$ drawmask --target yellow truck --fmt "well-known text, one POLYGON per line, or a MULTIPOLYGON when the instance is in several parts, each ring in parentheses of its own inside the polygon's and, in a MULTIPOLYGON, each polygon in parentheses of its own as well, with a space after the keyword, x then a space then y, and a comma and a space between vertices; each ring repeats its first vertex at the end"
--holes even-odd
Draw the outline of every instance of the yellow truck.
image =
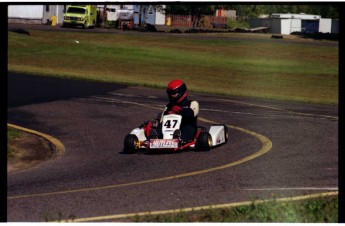
POLYGON ((95 5, 67 5, 65 14, 64 15, 63 27, 72 26, 81 26, 84 28, 94 28, 96 24, 97 16, 97 6, 95 5))

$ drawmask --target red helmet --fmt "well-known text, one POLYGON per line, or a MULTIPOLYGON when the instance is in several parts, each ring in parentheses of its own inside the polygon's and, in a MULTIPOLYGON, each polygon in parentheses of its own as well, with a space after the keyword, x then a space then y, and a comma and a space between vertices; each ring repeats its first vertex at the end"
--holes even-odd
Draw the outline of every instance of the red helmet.
POLYGON ((167 88, 167 92, 169 99, 170 103, 172 103, 174 104, 182 102, 183 100, 187 98, 188 93, 187 88, 185 84, 182 80, 173 80, 168 84, 167 88))

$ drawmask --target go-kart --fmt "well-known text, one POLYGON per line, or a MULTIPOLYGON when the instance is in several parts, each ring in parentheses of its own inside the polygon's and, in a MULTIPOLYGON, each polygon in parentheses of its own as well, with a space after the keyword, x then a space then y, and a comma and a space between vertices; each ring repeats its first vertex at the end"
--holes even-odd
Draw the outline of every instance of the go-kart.
POLYGON ((164 115, 164 111, 159 119, 152 120, 143 124, 139 127, 132 130, 124 139, 124 153, 133 153, 139 151, 140 149, 145 150, 159 150, 180 151, 188 149, 194 149, 202 151, 207 151, 216 146, 226 143, 228 140, 228 128, 224 125, 211 125, 209 131, 204 127, 200 126, 197 127, 197 131, 193 140, 186 141, 181 138, 181 132, 180 127, 182 119, 182 115, 172 114, 164 115), (152 128, 150 135, 146 136, 145 134, 144 125, 151 122, 152 128))

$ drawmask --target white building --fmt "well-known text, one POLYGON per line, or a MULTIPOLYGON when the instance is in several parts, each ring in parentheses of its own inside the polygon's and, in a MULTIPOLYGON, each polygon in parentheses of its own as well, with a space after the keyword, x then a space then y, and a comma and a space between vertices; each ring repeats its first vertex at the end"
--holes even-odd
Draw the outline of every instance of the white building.
POLYGON ((46 21, 49 21, 51 16, 56 16, 57 18, 57 22, 58 24, 62 24, 63 20, 64 11, 66 7, 65 5, 9 5, 8 8, 8 22, 17 23, 44 24, 48 22, 46 21))
POLYGON ((326 18, 320 18, 319 23, 319 32, 324 33, 332 33, 332 19, 326 18))
POLYGON ((259 18, 250 20, 251 27, 268 27, 270 33, 283 34, 290 34, 294 32, 299 32, 314 33, 318 32, 327 33, 332 33, 332 19, 324 18, 320 18, 322 17, 318 15, 298 14, 272 14, 270 18, 259 18))
POLYGON ((165 25, 165 5, 134 5, 134 24, 138 25, 140 22, 142 23, 154 25, 165 25))

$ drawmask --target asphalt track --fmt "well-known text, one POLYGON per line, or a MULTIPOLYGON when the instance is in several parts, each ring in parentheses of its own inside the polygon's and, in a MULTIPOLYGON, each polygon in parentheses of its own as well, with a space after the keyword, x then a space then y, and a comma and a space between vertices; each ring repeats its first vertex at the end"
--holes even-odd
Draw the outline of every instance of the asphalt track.
POLYGON ((292 197, 338 191, 338 107, 334 106, 263 100, 250 98, 228 97, 190 93, 190 98, 198 101, 201 107, 199 124, 207 127, 212 123, 222 123, 228 125, 230 136, 229 142, 208 152, 154 153, 123 154, 122 150, 124 136, 144 121, 156 116, 166 103, 166 95, 164 90, 127 86, 112 84, 60 79, 9 73, 8 78, 8 122, 48 134, 62 142, 65 148, 63 155, 58 155, 50 160, 28 170, 8 175, 8 222, 31 222, 53 220, 66 220, 72 218, 78 221, 111 221, 124 214, 159 211, 242 202, 258 199, 292 197))

